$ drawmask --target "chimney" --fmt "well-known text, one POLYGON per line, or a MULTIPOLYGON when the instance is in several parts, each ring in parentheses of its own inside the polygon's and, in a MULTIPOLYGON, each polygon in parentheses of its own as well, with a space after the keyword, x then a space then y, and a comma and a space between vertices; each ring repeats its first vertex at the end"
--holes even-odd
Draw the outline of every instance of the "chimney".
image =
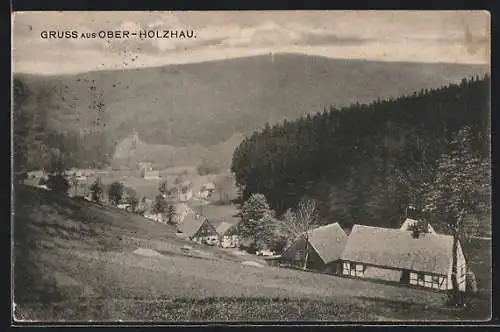
POLYGON ((411 228, 412 236, 413 238, 418 239, 422 233, 418 224, 419 223, 414 223, 411 228))

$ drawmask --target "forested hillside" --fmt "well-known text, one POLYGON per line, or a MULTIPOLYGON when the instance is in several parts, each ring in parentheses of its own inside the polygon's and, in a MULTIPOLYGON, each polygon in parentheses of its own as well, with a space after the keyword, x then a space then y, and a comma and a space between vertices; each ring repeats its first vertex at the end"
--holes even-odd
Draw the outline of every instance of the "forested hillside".
POLYGON ((219 160, 218 166, 228 167, 233 148, 240 142, 234 142, 234 138, 260 128, 267 122, 274 124, 285 119, 294 119, 327 106, 342 107, 354 101, 369 102, 377 97, 386 98, 395 97, 425 88, 435 88, 473 74, 489 72, 487 66, 460 64, 399 63, 337 59, 297 54, 276 54, 272 56, 257 56, 216 61, 130 70, 99 71, 70 75, 49 76, 16 74, 16 82, 24 86, 15 96, 15 101, 24 111, 37 113, 36 117, 44 122, 43 126, 59 135, 56 140, 59 145, 66 144, 68 150, 77 153, 79 167, 97 167, 103 164, 109 164, 116 145, 136 130, 144 144, 143 154, 161 159, 152 162, 175 162, 181 165, 202 159, 219 160))
MULTIPOLYGON (((439 192, 443 197, 450 194, 447 186, 436 187, 441 177, 454 176, 450 181, 464 179, 460 185, 474 181, 482 183, 472 183, 464 190, 481 191, 482 208, 480 212, 484 214, 489 204, 489 120, 490 77, 462 79, 461 84, 454 84, 436 89, 423 91, 395 99, 378 100, 368 104, 355 104, 340 109, 332 107, 314 115, 307 115, 295 121, 286 121, 255 132, 241 143, 233 155, 232 168, 244 200, 252 193, 263 193, 279 215, 295 205, 304 195, 317 200, 324 223, 338 221, 347 226, 357 223, 391 227, 398 226, 408 203, 414 203, 423 208, 433 198, 439 200, 439 195, 432 196, 430 192, 439 192), (467 169, 461 169, 462 165, 469 165, 467 169)), ((452 209, 453 201, 445 209, 452 209)))
MULTIPOLYGON (((87 130, 78 132, 67 128, 54 126, 52 116, 58 111, 53 102, 53 91, 48 87, 40 87, 36 90, 19 77, 15 77, 13 84, 14 106, 13 116, 14 124, 13 132, 14 138, 14 166, 16 173, 28 170, 39 169, 46 167, 55 167, 57 163, 69 169, 74 166, 98 168, 105 166, 109 161, 114 151, 114 143, 107 138, 102 124, 96 123, 87 130)), ((92 111, 101 112, 101 104, 91 106, 92 111)))

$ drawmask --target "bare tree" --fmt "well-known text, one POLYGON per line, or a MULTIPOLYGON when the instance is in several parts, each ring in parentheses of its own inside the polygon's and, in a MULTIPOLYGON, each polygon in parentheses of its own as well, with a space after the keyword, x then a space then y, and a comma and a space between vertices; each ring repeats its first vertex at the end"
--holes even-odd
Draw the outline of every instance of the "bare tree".
POLYGON ((294 238, 302 237, 305 241, 305 251, 303 269, 306 270, 308 261, 310 248, 309 239, 310 231, 315 227, 318 215, 318 206, 317 201, 310 199, 303 199, 298 204, 295 211, 289 210, 284 214, 284 221, 279 221, 279 226, 294 238))

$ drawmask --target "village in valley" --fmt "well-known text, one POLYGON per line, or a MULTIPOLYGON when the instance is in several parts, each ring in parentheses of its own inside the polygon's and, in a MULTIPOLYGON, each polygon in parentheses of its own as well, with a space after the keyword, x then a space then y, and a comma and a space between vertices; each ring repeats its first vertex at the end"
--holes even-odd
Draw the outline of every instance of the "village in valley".
MULTIPOLYGON (((70 169, 65 174, 69 186, 67 191, 69 197, 109 206, 142 216, 151 222, 176 226, 176 237, 205 246, 242 250, 242 254, 261 256, 260 262, 250 261, 245 263, 260 267, 264 264, 275 267, 299 269, 315 273, 323 273, 340 277, 364 279, 396 285, 448 292, 457 290, 461 300, 453 305, 466 306, 465 297, 478 291, 474 272, 468 267, 459 239, 455 244, 453 235, 438 234, 429 222, 425 221, 415 205, 409 204, 406 209, 399 228, 384 228, 355 224, 349 229, 343 229, 338 222, 325 225, 317 225, 317 203, 311 200, 300 202, 296 211, 285 217, 284 221, 277 220, 269 207, 251 212, 261 217, 258 221, 268 223, 272 241, 264 243, 248 234, 245 225, 241 226, 242 216, 240 209, 234 201, 227 198, 227 188, 218 188, 216 183, 204 180, 217 178, 190 174, 191 178, 197 178, 197 187, 189 180, 184 180, 190 176, 188 169, 183 169, 174 177, 170 174, 164 178, 174 178, 170 185, 149 162, 139 162, 135 170, 123 171, 70 169), (150 194, 157 186, 157 195, 153 198, 139 195, 133 188, 124 185, 130 176, 141 182, 141 188, 149 187, 150 194), (114 173, 119 173, 121 181, 104 184, 101 179, 114 173), (93 177, 95 182, 88 183, 93 177)), ((52 190, 45 185, 49 176, 43 171, 28 172, 26 183, 45 190, 52 190)), ((250 197, 247 203, 260 200, 266 201, 264 196, 258 194, 250 197)), ((187 242, 180 250, 185 253, 194 248, 187 242)))
POLYGON ((203 13, 86 13, 17 14, 13 32, 18 43, 13 82, 13 157, 12 250, 13 318, 17 322, 163 322, 174 323, 334 321, 343 322, 486 321, 492 318, 492 288, 490 68, 488 48, 483 37, 486 12, 451 13, 349 12, 203 13), (102 39, 78 46, 49 39, 38 42, 39 29, 54 21, 61 26, 79 24, 86 30, 164 27, 173 22, 200 26, 195 38, 179 41, 127 40, 101 45, 102 39), (461 48, 477 37, 475 50, 461 48), (34 55, 48 58, 25 60, 34 55), (447 37, 450 43, 435 43, 447 37))

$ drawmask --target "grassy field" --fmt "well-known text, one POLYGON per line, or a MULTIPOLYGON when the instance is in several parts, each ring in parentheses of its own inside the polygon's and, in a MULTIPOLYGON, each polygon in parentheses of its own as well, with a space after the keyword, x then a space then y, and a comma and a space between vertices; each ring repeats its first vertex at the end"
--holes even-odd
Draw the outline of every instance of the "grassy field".
MULTIPOLYGON (((356 321, 488 319, 488 297, 478 296, 467 311, 446 308, 444 294, 288 269, 265 266, 260 268, 242 265, 242 261, 258 261, 256 256, 189 243, 192 249, 185 253, 182 249, 188 242, 176 237, 174 229, 165 225, 152 223, 141 217, 112 208, 103 208, 88 202, 79 201, 34 188, 23 187, 16 191, 15 242, 15 317, 20 320, 97 321, 121 320, 126 321, 254 321, 261 320, 284 321, 305 320, 356 321), (153 248, 159 256, 146 256, 137 254, 137 248, 153 248)), ((487 294, 488 282, 482 282, 483 295, 487 294)), ((485 250, 486 246, 478 246, 477 251, 485 250)), ((477 273, 478 279, 482 280, 482 273, 477 273)))

